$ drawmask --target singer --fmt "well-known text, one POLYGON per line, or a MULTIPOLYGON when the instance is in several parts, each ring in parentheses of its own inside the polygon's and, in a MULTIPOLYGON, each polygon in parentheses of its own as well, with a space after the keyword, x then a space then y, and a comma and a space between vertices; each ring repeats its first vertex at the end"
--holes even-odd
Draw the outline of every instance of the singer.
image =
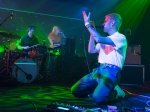
POLYGON ((122 70, 126 56, 127 42, 125 35, 119 33, 119 29, 122 23, 122 19, 120 15, 115 13, 112 13, 105 16, 105 19, 103 25, 103 31, 109 34, 108 35, 107 37, 103 37, 100 33, 96 31, 96 27, 93 27, 90 22, 90 13, 88 13, 88 16, 84 10, 82 13, 85 26, 88 31, 90 35, 90 37, 88 45, 88 52, 91 53, 99 53, 98 61, 99 65, 97 68, 93 69, 93 71, 83 77, 72 86, 71 89, 72 94, 77 97, 91 97, 94 102, 98 104, 107 104, 112 101, 116 101, 121 98, 125 98, 125 94, 124 92, 118 85, 121 76, 120 71, 122 70), (97 43, 95 46, 95 42, 97 43))

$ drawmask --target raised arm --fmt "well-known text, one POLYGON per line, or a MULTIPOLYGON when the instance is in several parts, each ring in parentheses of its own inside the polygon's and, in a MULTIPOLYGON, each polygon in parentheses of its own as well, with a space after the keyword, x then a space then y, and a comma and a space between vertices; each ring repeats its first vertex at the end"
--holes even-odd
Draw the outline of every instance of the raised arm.
POLYGON ((92 37, 91 35, 90 38, 88 45, 88 52, 91 53, 97 53, 98 51, 99 50, 95 49, 95 42, 93 38, 92 37))
POLYGON ((93 39, 94 37, 94 39, 97 43, 101 43, 110 45, 114 45, 113 41, 109 38, 105 37, 104 37, 93 28, 90 23, 90 17, 91 13, 88 14, 88 16, 84 10, 83 12, 82 12, 85 25, 90 34, 93 39))

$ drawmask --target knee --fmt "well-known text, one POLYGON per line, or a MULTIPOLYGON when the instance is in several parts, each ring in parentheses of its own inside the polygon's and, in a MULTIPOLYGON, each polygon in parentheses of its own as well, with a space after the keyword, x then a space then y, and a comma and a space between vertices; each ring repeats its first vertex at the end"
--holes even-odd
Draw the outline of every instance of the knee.
POLYGON ((74 86, 72 86, 71 89, 70 89, 72 94, 75 94, 76 92, 76 90, 74 86))
POLYGON ((88 95, 79 90, 72 88, 71 89, 72 96, 73 95, 76 97, 83 98, 87 98, 88 96, 88 95))
POLYGON ((76 97, 80 97, 80 93, 79 93, 76 91, 72 89, 71 90, 72 95, 76 97))
POLYGON ((75 96, 77 97, 78 95, 78 93, 72 85, 71 89, 71 93, 75 96))

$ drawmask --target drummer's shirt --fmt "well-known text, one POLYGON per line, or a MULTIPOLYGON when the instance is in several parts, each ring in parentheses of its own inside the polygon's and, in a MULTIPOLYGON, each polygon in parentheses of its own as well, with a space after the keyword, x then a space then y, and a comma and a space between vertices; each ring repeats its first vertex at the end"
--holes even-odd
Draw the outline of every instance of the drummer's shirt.
POLYGON ((22 37, 21 37, 19 45, 22 46, 31 46, 39 44, 39 43, 38 39, 34 36, 32 38, 27 35, 22 37))

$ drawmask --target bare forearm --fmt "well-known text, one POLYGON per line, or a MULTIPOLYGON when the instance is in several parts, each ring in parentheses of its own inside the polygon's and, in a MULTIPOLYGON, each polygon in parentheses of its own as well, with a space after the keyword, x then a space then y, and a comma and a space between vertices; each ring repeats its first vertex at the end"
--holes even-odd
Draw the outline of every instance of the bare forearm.
POLYGON ((88 16, 85 11, 82 11, 83 19, 84 19, 84 23, 86 27, 90 34, 90 36, 91 34, 93 39, 94 37, 94 39, 97 43, 101 43, 111 45, 115 45, 111 39, 110 38, 106 38, 102 36, 101 37, 101 33, 100 35, 93 26, 95 26, 95 25, 90 23, 90 17, 91 13, 89 12, 88 16))
POLYGON ((90 34, 92 38, 95 38, 93 39, 97 42, 99 42, 99 38, 102 37, 91 25, 87 25, 86 27, 90 34))
POLYGON ((91 36, 93 35, 90 35, 90 39, 88 45, 88 52, 91 53, 96 53, 97 51, 95 48, 95 42, 93 37, 91 36))
POLYGON ((94 39, 97 43, 101 43, 110 45, 114 45, 115 47, 115 45, 111 39, 106 37, 101 36, 93 27, 92 29, 92 26, 90 24, 86 26, 86 27, 91 35, 93 37, 91 38, 95 38, 94 39))

